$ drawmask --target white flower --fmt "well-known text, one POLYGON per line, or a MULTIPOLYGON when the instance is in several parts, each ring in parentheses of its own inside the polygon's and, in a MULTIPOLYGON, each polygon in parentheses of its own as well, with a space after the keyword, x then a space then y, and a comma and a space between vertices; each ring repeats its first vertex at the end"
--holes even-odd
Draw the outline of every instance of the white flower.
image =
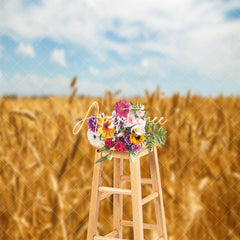
POLYGON ((133 130, 136 134, 141 135, 145 134, 145 127, 140 125, 136 125, 131 128, 131 132, 133 132, 133 130))
POLYGON ((98 146, 104 143, 103 142, 103 141, 100 140, 100 133, 98 132, 94 133, 96 132, 93 132, 89 129, 87 133, 88 139, 90 143, 94 146, 98 146))
POLYGON ((116 113, 116 111, 114 109, 112 112, 112 116, 113 118, 117 116, 116 113))

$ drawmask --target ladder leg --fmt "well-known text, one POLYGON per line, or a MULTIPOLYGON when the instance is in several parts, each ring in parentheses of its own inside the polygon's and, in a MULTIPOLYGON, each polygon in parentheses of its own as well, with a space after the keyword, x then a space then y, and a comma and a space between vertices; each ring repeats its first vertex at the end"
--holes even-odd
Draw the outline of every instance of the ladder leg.
POLYGON ((159 195, 155 200, 154 198, 154 203, 155 207, 156 217, 158 228, 159 237, 161 237, 164 239, 162 240, 167 240, 167 233, 165 215, 164 211, 163 198, 162 194, 161 181, 159 167, 157 152, 157 149, 155 145, 149 157, 150 173, 151 174, 153 191, 155 191, 159 193, 159 195))
MULTIPOLYGON (((91 199, 89 213, 89 218, 88 227, 87 240, 93 240, 95 235, 96 235, 98 218, 99 210, 99 200, 100 194, 98 190, 98 189, 101 184, 102 180, 103 162, 99 162, 98 164, 94 163, 93 175, 92 184, 91 199)), ((95 163, 102 155, 100 151, 100 153, 96 151, 95 156, 95 163)))
POLYGON ((129 163, 130 165, 130 177, 131 181, 132 199, 132 209, 133 221, 134 239, 137 240, 144 240, 143 224, 142 204, 141 203, 142 199, 141 184, 141 180, 140 163, 140 159, 138 156, 134 161, 133 163, 129 163))
MULTIPOLYGON (((119 233, 115 236, 122 239, 122 228, 121 224, 122 216, 123 195, 121 194, 113 194, 113 230, 115 230, 119 233)), ((120 188, 122 188, 122 183, 120 180, 120 178, 123 173, 123 159, 115 158, 113 160, 114 167, 114 171, 113 176, 114 177, 113 182, 113 187, 120 188)))

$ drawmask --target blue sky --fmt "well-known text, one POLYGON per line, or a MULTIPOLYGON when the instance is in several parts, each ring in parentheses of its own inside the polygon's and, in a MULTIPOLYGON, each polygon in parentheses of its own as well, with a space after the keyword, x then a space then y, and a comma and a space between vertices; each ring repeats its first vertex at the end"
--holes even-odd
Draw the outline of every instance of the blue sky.
POLYGON ((63 0, 40 1, 22 0, 0 0, 0 95, 10 94, 25 95, 66 95, 70 93, 69 85, 73 76, 78 75, 78 94, 102 96, 106 89, 114 91, 121 89, 122 96, 128 96, 143 95, 145 87, 152 91, 158 86, 168 95, 178 91, 184 95, 189 89, 194 93, 215 96, 221 93, 225 95, 234 94, 240 94, 240 2, 235 0, 222 1, 218 0, 203 0, 199 1, 187 0, 180 1, 176 0, 165 1, 157 0, 124 0, 120 1, 98 0, 67 1, 63 0))

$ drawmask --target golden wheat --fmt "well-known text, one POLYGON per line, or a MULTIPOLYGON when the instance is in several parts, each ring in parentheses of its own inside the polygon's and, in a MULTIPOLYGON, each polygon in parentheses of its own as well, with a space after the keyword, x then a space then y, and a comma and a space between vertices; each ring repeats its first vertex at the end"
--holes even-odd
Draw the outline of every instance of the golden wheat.
MULTIPOLYGON (((28 98, 13 98, 7 97, 0 99, 0 203, 0 239, 45 239, 54 240, 58 239, 85 240, 87 228, 92 174, 94 159, 94 148, 89 143, 86 136, 87 124, 77 136, 72 134, 73 127, 77 120, 84 118, 88 108, 93 101, 98 101, 102 112, 110 114, 115 101, 120 100, 117 96, 121 91, 113 93, 106 91, 104 98, 77 97, 75 88, 77 77, 73 77, 71 85, 73 91, 70 97, 28 98)), ((127 98, 135 103, 138 101, 144 104, 151 118, 155 116, 163 116, 168 120, 164 127, 168 131, 166 145, 158 150, 159 158, 167 225, 169 240, 229 239, 236 240, 240 239, 239 211, 240 207, 240 117, 239 113, 240 97, 226 97, 206 98, 193 94, 189 91, 186 96, 181 96, 178 92, 171 97, 165 97, 158 86, 155 92, 151 93, 146 89, 146 97, 138 98, 127 98)), ((106 234, 112 230, 112 197, 101 201, 98 234, 106 234)), ((107 161, 104 165, 104 173, 103 184, 112 185, 112 162, 107 161)), ((144 222, 155 223, 153 206, 150 202, 144 208, 144 222)), ((131 220, 131 201, 128 196, 124 196, 124 219, 131 220)), ((149 175, 147 162, 144 157, 141 161, 143 178, 149 175)), ((155 232, 145 231, 146 240, 157 240, 155 232)), ((132 229, 124 228, 124 238, 133 239, 132 229)), ((129 174, 129 162, 124 161, 124 175, 129 174)), ((152 192, 150 186, 144 186, 143 190, 144 194, 152 192)), ((130 187, 129 183, 125 183, 125 187, 130 187)))

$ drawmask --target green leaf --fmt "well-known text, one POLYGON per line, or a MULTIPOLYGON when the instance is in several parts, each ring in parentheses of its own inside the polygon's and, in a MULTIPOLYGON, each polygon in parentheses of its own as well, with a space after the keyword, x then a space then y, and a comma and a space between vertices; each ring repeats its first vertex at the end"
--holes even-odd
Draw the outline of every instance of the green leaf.
POLYGON ((103 151, 111 149, 109 148, 105 145, 97 152, 102 152, 103 151))
POLYGON ((144 119, 147 120, 148 119, 147 112, 146 110, 144 114, 144 119))
POLYGON ((144 121, 146 122, 145 127, 145 132, 147 132, 149 128, 149 124, 147 115, 147 111, 145 111, 144 116, 144 121))
POLYGON ((96 163, 97 163, 107 160, 111 160, 112 158, 113 152, 110 153, 104 156, 95 162, 96 163))
POLYGON ((149 128, 148 120, 147 122, 146 120, 145 128, 145 132, 147 132, 149 128))
POLYGON ((136 158, 139 153, 140 152, 129 151, 129 159, 132 164, 134 162, 136 158))
POLYGON ((112 152, 106 155, 108 160, 112 160, 113 150, 112 152))
POLYGON ((149 155, 150 154, 155 141, 155 140, 154 136, 152 132, 148 132, 146 135, 146 147, 148 151, 149 155))

